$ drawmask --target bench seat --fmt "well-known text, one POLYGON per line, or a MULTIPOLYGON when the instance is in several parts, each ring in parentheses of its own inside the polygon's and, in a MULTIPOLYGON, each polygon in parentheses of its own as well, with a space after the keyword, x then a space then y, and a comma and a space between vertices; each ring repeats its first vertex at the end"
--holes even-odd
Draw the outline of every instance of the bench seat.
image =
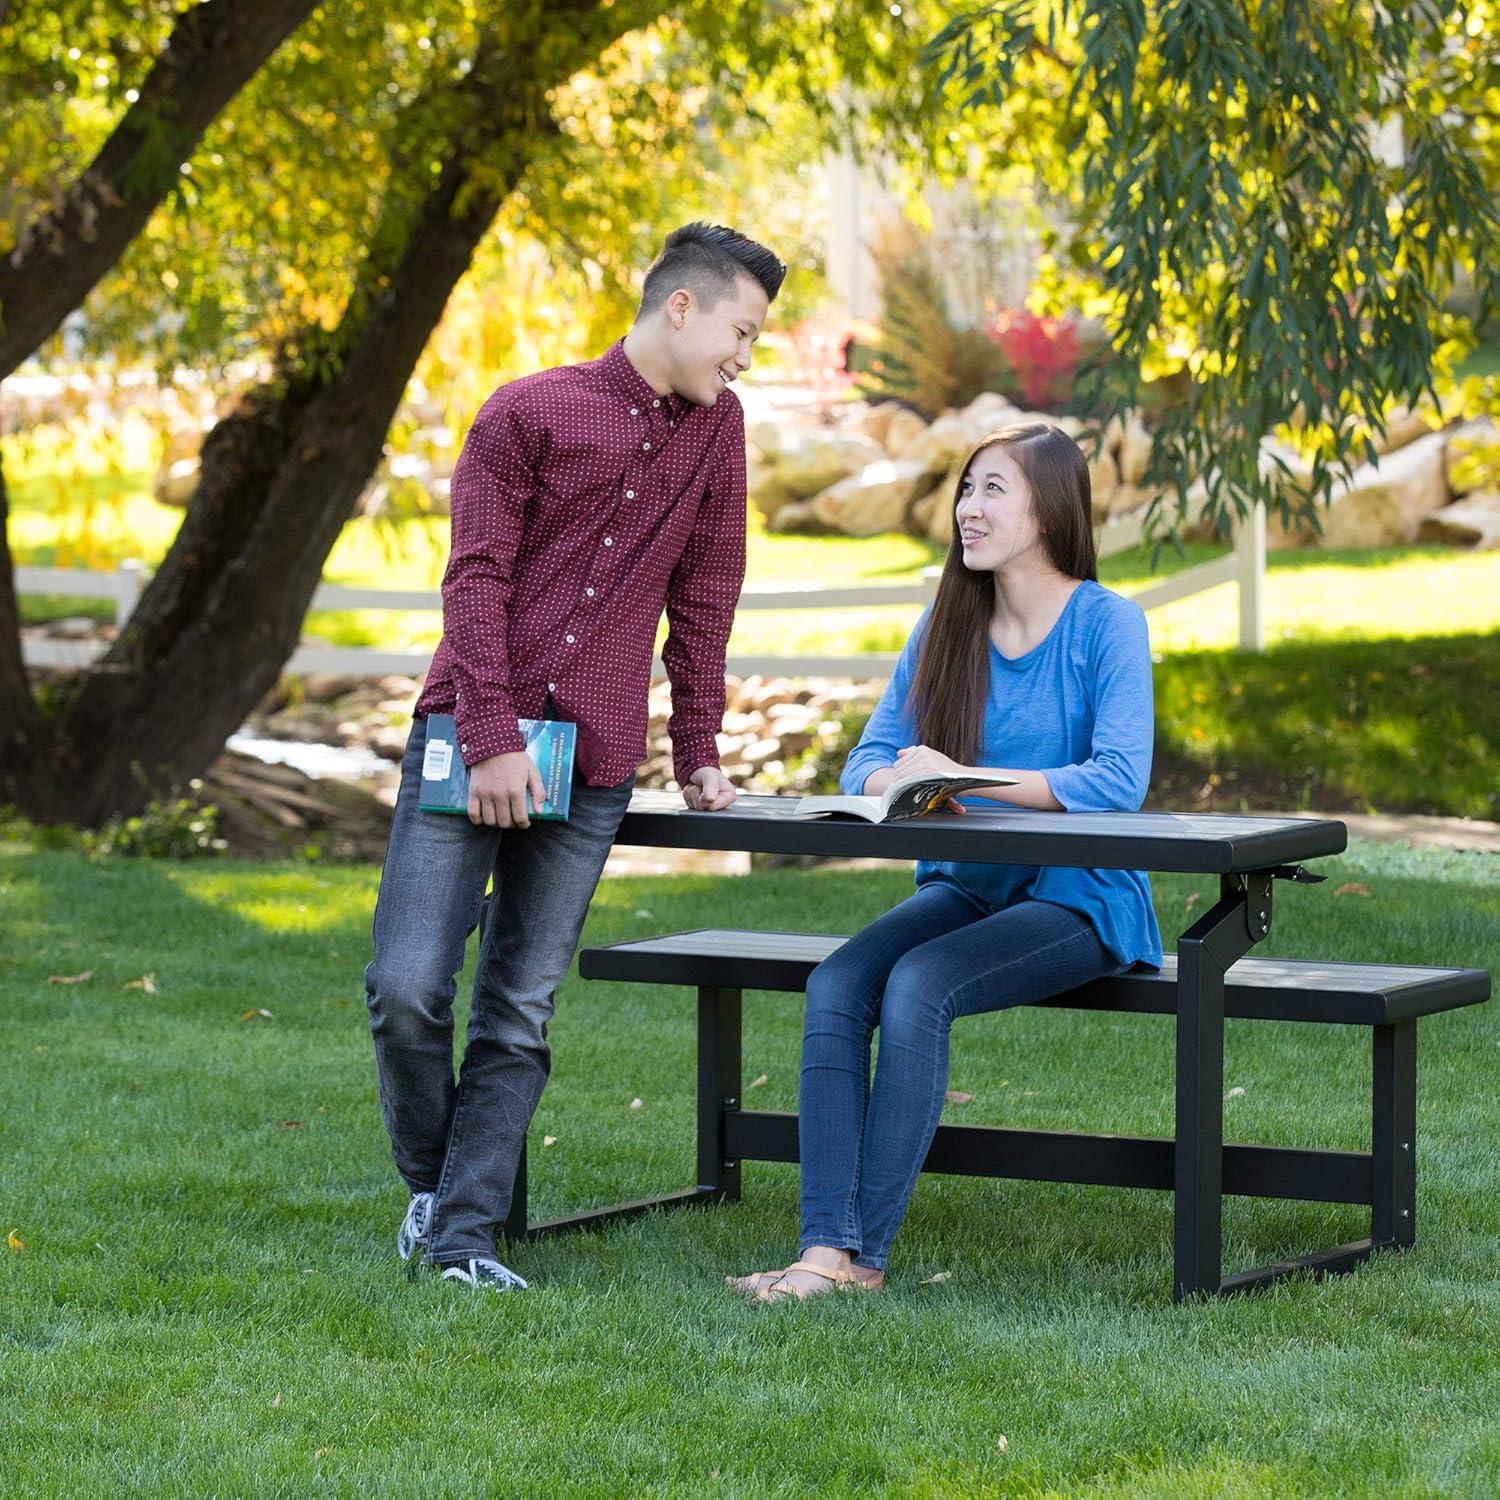
MULTIPOLYGON (((1245 958, 1230 966, 1225 979, 1225 1015, 1236 1018, 1385 1026, 1487 1000, 1491 977, 1483 970, 1245 958)), ((582 951, 579 962, 583 978, 663 984, 801 992, 812 970, 848 939, 837 935, 702 928, 582 951)), ((1176 955, 1167 954, 1161 972, 1137 971, 1096 981, 1041 1003, 1050 1007, 1160 1014, 1176 1013, 1176 955)))

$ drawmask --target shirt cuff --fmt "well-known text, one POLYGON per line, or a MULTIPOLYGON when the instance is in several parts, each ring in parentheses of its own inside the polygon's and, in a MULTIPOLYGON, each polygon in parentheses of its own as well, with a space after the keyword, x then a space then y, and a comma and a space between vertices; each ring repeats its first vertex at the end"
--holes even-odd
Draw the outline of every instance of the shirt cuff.
POLYGON ((673 772, 679 788, 685 788, 696 771, 707 766, 717 769, 721 766, 716 743, 712 741, 706 743, 696 738, 679 745, 673 744, 673 772))
POLYGON ((514 717, 462 721, 457 726, 460 754, 466 766, 470 767, 500 754, 522 752, 526 750, 526 742, 514 717))

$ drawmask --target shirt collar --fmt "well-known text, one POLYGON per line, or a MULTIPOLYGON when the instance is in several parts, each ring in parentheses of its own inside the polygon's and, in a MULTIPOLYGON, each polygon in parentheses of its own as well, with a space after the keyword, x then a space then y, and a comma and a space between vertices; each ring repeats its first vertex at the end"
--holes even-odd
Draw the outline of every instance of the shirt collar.
POLYGON ((605 353, 598 363, 611 389, 635 402, 646 405, 659 401, 668 420, 674 423, 680 420, 693 403, 675 394, 659 395, 633 365, 624 351, 622 338, 605 353))

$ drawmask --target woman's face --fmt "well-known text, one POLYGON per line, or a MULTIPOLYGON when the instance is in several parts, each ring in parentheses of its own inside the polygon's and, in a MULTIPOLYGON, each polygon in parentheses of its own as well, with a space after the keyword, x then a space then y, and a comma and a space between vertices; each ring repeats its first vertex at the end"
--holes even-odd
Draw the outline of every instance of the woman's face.
POLYGON ((1004 445, 993 445, 976 454, 961 480, 955 514, 957 533, 961 544, 964 565, 971 570, 999 571, 1021 559, 1029 559, 1042 548, 1042 539, 1032 509, 1030 490, 1024 474, 1004 445))

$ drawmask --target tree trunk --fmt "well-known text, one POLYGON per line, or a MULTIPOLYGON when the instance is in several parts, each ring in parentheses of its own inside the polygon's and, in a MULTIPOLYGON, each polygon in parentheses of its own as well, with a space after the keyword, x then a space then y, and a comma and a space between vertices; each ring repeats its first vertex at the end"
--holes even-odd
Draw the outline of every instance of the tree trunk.
MULTIPOLYGON (((559 49, 557 31, 537 37, 551 46, 481 52, 469 77, 451 89, 458 139, 434 185, 403 202, 404 184, 392 184, 391 211, 407 227, 394 252, 371 250, 333 343, 339 356, 321 380, 301 374, 260 389, 241 411, 217 425, 205 443, 199 487, 173 546, 118 641, 81 679, 48 747, 17 778, 16 802, 32 818, 89 825, 139 808, 199 775, 275 680, 293 650, 326 557, 381 454, 384 438, 413 368, 492 218, 525 169, 528 145, 546 120, 545 92, 637 22, 629 6, 585 0, 566 24, 572 45, 559 49)), ((384 223, 370 238, 374 247, 393 243, 384 223)))
POLYGON ((207 127, 314 7, 316 0, 203 0, 180 16, 166 46, 131 105, 90 166, 65 190, 59 206, 23 228, 15 250, 0 263, 0 378, 8 375, 43 343, 116 262, 178 179, 180 165, 192 153, 207 127))
POLYGON ((20 768, 46 760, 52 729, 32 697, 23 662, 18 605, 8 542, 8 500, 3 470, 0 466, 0 804, 21 801, 22 783, 18 774, 20 768))

